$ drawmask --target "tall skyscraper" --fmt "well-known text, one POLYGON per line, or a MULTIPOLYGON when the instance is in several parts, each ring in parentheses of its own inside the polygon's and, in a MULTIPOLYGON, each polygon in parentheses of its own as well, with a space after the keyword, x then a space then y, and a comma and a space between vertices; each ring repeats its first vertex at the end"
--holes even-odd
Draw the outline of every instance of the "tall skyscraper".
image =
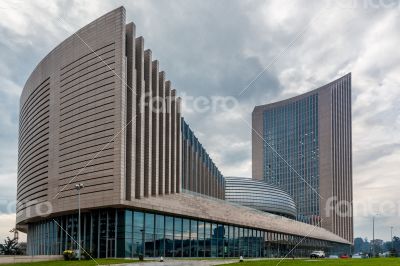
POLYGON ((323 227, 352 242, 353 236, 352 197, 352 170, 351 83, 351 75, 350 73, 324 86, 304 94, 285 100, 255 107, 252 116, 252 148, 253 166, 252 171, 253 179, 264 180, 280 187, 289 193, 295 200, 298 212, 297 220, 323 227))

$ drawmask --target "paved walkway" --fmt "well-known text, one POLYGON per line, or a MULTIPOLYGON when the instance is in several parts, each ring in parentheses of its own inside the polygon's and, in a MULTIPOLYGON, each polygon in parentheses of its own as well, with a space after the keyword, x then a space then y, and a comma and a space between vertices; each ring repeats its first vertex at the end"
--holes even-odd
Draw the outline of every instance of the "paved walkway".
POLYGON ((19 255, 15 256, 9 255, 1 255, 0 258, 0 266, 1 264, 16 263, 37 262, 46 261, 59 260, 63 260, 63 256, 59 255, 47 256, 27 256, 19 255))
POLYGON ((230 259, 224 260, 218 259, 220 260, 166 260, 163 262, 146 262, 142 263, 126 264, 122 264, 125 266, 177 266, 209 266, 225 264, 230 263, 238 262, 238 259, 230 259))

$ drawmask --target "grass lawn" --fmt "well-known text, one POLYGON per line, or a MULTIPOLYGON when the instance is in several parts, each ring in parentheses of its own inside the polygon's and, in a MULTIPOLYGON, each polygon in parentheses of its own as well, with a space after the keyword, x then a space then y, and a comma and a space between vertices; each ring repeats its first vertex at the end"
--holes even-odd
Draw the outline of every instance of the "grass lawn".
POLYGON ((241 263, 229 264, 225 264, 230 266, 234 265, 247 266, 275 266, 279 263, 279 266, 311 266, 313 265, 330 266, 342 265, 345 266, 400 266, 400 258, 379 258, 375 259, 329 259, 315 260, 317 259, 309 260, 283 260, 280 264, 278 260, 268 260, 250 261, 241 263))
MULTIPOLYGON (((26 263, 4 264, 0 264, 0 266, 31 266, 85 266, 93 266, 98 265, 92 260, 70 261, 65 261, 62 260, 58 261, 53 261, 31 262, 26 263)), ((132 263, 139 262, 139 260, 121 259, 96 259, 97 263, 101 265, 119 264, 124 263, 132 263)))

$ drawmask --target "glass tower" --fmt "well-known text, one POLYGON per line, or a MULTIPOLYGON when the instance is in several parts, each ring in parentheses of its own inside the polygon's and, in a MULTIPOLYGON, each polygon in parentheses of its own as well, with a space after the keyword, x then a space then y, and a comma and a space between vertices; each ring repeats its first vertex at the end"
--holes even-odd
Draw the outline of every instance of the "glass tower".
POLYGON ((305 98, 286 105, 264 111, 264 132, 263 137, 266 141, 264 143, 264 180, 280 187, 291 194, 297 204, 297 208, 298 212, 297 219, 304 222, 312 224, 319 224, 320 217, 318 196, 319 186, 319 166, 318 162, 319 158, 318 135, 318 94, 313 94, 305 98))
POLYGON ((256 106, 252 114, 252 178, 258 180, 264 180, 281 188, 290 194, 294 198, 298 212, 297 220, 310 224, 320 226, 350 241, 353 241, 353 218, 352 214, 353 206, 352 163, 352 128, 351 105, 351 72, 321 87, 303 94, 277 102, 256 106))

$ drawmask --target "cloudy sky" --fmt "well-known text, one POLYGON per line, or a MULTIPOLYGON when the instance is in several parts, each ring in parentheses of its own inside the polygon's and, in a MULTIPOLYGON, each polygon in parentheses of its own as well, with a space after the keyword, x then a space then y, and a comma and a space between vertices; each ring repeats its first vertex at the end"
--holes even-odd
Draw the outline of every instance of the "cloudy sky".
POLYGON ((387 0, 291 1, 281 0, 259 1, 203 1, 174 0, 138 1, 27 1, 9 0, 0 2, 0 227, 0 238, 4 237, 15 221, 12 207, 16 190, 17 144, 19 97, 25 81, 32 70, 47 53, 76 30, 105 13, 123 4, 127 11, 127 20, 135 22, 138 34, 145 37, 145 48, 151 48, 154 56, 160 60, 161 66, 181 96, 188 98, 204 96, 209 97, 221 96, 234 97, 237 102, 235 109, 200 112, 193 111, 188 100, 184 115, 224 175, 251 176, 251 130, 249 126, 252 108, 256 105, 268 103, 309 91, 352 71, 353 130, 355 235, 372 238, 372 213, 378 213, 376 238, 390 239, 390 226, 395 226, 395 233, 400 236, 400 198, 399 194, 400 182, 399 172, 400 168, 400 35, 400 4, 387 0), (264 70, 256 81, 251 82, 264 70))

